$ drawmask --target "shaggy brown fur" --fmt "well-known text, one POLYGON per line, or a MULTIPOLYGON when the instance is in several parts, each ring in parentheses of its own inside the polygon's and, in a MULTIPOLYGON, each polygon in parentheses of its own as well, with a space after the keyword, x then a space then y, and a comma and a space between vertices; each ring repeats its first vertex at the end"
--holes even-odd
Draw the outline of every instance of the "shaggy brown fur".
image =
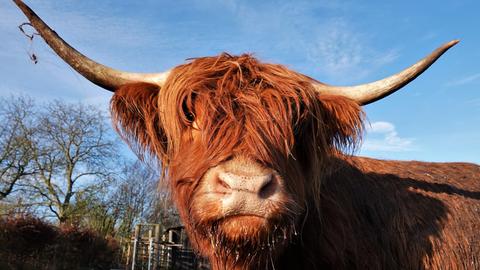
POLYGON ((357 103, 340 96, 318 95, 311 86, 312 79, 281 66, 261 63, 250 55, 234 56, 223 54, 217 57, 198 58, 173 70, 161 91, 155 86, 143 83, 127 85, 117 90, 111 104, 113 119, 118 131, 139 154, 146 153, 158 159, 165 176, 169 182, 183 221, 195 247, 202 255, 209 257, 214 268, 263 269, 317 269, 321 267, 369 269, 411 269, 428 268, 441 269, 443 265, 478 266, 478 239, 473 234, 479 215, 479 173, 479 166, 459 164, 437 164, 390 162, 348 157, 342 153, 353 151, 360 141, 363 127, 363 113, 357 103), (192 206, 199 183, 207 170, 237 156, 244 156, 278 172, 285 181, 287 192, 292 200, 277 212, 277 219, 272 221, 268 234, 228 242, 214 221, 193 211, 201 201, 192 206), (455 177, 464 177, 465 184, 454 182, 455 177), (448 170, 456 170, 454 175, 448 170), (441 195, 449 191, 449 196, 441 195))

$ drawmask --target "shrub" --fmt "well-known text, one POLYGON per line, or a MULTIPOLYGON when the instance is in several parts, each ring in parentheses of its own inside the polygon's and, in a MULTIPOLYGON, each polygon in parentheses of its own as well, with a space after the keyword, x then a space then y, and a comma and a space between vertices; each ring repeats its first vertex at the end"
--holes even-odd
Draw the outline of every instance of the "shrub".
POLYGON ((59 228, 53 225, 33 217, 0 218, 0 269, 3 264, 15 269, 108 269, 116 263, 118 256, 118 246, 115 240, 110 238, 105 238, 91 230, 81 228, 74 226, 64 226, 59 228))

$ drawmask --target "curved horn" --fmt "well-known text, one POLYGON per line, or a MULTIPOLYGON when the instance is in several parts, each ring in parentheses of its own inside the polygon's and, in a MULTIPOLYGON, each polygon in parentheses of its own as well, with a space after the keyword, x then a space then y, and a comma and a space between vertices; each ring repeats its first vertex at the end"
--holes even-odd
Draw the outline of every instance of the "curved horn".
POLYGON ((444 53, 450 48, 458 43, 460 40, 453 40, 447 43, 446 43, 438 48, 429 55, 413 65, 398 73, 386 78, 373 82, 355 86, 332 86, 320 83, 313 83, 314 88, 320 93, 336 95, 342 95, 358 102, 359 104, 364 105, 374 102, 395 92, 413 80, 427 69, 444 53))
POLYGON ((13 0, 15 4, 19 7, 29 20, 31 24, 38 32, 50 47, 68 64, 79 73, 94 84, 111 91, 114 91, 124 84, 135 82, 146 82, 155 84, 162 86, 168 76, 169 72, 159 73, 131 73, 117 70, 101 64, 94 61, 82 54, 72 47, 67 43, 41 19, 25 4, 20 0, 13 0))

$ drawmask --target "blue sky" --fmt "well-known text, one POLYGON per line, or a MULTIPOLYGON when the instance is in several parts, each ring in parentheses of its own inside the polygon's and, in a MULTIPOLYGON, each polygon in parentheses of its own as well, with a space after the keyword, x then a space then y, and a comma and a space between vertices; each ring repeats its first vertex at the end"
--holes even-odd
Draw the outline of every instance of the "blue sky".
MULTIPOLYGON (((214 55, 224 51, 235 54, 251 52, 264 61, 279 63, 329 84, 348 85, 372 81, 397 72, 415 62, 443 43, 458 38, 461 42, 447 53, 419 78, 400 91, 380 101, 365 107, 370 125, 360 154, 380 158, 433 161, 464 161, 480 163, 480 33, 478 29, 480 22, 480 2, 466 0, 446 1, 294 1, 179 0, 175 1, 51 0, 25 1, 69 43, 93 59, 113 67, 129 71, 148 72, 162 71, 184 62, 187 58, 214 55)), ((0 95, 25 94, 44 101, 60 98, 69 101, 84 101, 107 109, 111 94, 95 86, 78 75, 64 63, 37 37, 32 44, 18 31, 17 26, 26 20, 21 12, 9 1, 1 1, 0 6, 0 95), (40 62, 35 65, 29 60, 28 52, 35 52, 40 62)))

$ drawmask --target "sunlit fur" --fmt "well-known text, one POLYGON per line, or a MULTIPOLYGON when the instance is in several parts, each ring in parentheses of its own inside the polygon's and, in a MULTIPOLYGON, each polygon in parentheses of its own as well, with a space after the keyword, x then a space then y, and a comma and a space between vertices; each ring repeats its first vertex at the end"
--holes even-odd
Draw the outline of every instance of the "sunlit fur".
MULTIPOLYGON (((359 106, 346 98, 334 96, 318 96, 311 85, 312 79, 279 65, 264 64, 247 54, 237 57, 224 54, 217 57, 198 58, 174 69, 161 92, 152 85, 139 83, 125 86, 117 91, 112 101, 113 120, 119 132, 138 152, 145 151, 157 157, 172 187, 175 200, 194 244, 205 255, 212 256, 209 235, 216 224, 203 221, 201 216, 191 221, 191 203, 200 180, 207 170, 235 156, 245 156, 278 172, 285 180, 289 203, 279 210, 279 220, 272 225, 272 233, 276 225, 280 237, 291 236, 308 206, 307 198, 314 199, 314 207, 319 208, 320 181, 328 166, 329 158, 340 151, 353 149, 360 138, 363 115, 359 106), (186 116, 186 109, 194 114, 198 126, 194 128, 186 116), (194 137, 196 130, 200 130, 200 136, 194 137)), ((263 239, 238 240, 252 244, 251 250, 243 249, 240 255, 257 255, 272 235, 258 235, 263 239)))
MULTIPOLYGON (((442 233, 423 233, 419 241, 411 228, 447 228, 456 222, 447 223, 447 213, 443 212, 432 216, 425 212, 417 212, 418 217, 409 213, 418 204, 427 203, 419 193, 410 190, 410 185, 427 180, 422 173, 429 165, 418 163, 385 162, 348 156, 361 140, 364 115, 358 104, 344 97, 317 94, 311 86, 312 79, 279 65, 261 63, 250 55, 233 56, 223 54, 216 57, 197 58, 173 69, 163 88, 143 83, 125 85, 116 91, 111 104, 113 121, 119 133, 140 156, 153 158, 159 162, 165 179, 169 181, 173 196, 194 247, 198 252, 209 259, 214 269, 316 269, 320 268, 341 269, 441 269, 447 259, 433 252, 442 248, 439 238, 442 233), (238 159, 250 162, 261 170, 270 170, 279 176, 284 186, 278 202, 272 202, 269 218, 265 220, 252 217, 238 217, 232 221, 223 219, 215 202, 206 200, 203 194, 211 170, 238 159), (404 171, 412 164, 411 181, 405 180, 404 171), (396 216, 396 207, 408 209, 396 216), (400 198, 395 204, 388 198, 400 198), (385 207, 378 198, 385 198, 385 207), (404 235, 402 230, 409 230, 410 234, 404 235)), ((480 179, 480 172, 478 166, 462 166, 467 180, 480 179)), ((463 236, 457 231, 444 231, 447 238, 463 236)), ((452 266, 461 261, 462 255, 450 260, 452 266)), ((446 164, 438 167, 444 170, 458 166, 446 164)), ((469 242, 461 240, 458 245, 465 249, 469 242)), ((472 256, 473 263, 478 263, 478 256, 472 256)), ((470 196, 478 201, 478 192, 470 196)), ((438 179, 442 174, 438 172, 433 175, 438 179)), ((479 216, 470 214, 470 220, 479 216)))

